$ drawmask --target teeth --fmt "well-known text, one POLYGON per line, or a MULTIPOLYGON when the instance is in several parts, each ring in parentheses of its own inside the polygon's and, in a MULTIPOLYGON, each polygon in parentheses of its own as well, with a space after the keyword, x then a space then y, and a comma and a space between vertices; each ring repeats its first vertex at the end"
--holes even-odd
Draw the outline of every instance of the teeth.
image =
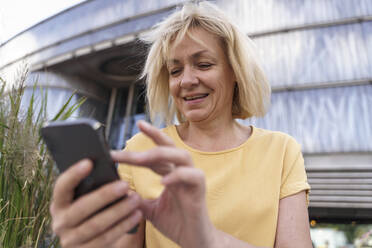
POLYGON ((189 97, 185 97, 185 100, 193 100, 203 98, 207 96, 209 94, 202 94, 204 95, 200 95, 189 97))

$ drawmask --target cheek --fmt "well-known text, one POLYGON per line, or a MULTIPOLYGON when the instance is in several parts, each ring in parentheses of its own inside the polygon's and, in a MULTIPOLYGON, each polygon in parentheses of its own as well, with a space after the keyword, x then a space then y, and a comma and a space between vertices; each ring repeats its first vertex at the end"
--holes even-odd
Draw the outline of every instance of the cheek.
POLYGON ((235 82, 232 82, 231 78, 224 75, 220 75, 220 76, 221 77, 217 78, 217 82, 216 86, 223 94, 227 94, 232 90, 234 83, 235 82))
POLYGON ((232 102, 234 91, 234 84, 228 81, 224 80, 223 81, 221 80, 218 85, 219 91, 218 89, 219 95, 220 100, 221 98, 221 104, 226 104, 232 102))
POLYGON ((170 80, 169 83, 169 89, 170 93, 173 97, 177 96, 179 89, 178 85, 180 85, 174 80, 170 80))

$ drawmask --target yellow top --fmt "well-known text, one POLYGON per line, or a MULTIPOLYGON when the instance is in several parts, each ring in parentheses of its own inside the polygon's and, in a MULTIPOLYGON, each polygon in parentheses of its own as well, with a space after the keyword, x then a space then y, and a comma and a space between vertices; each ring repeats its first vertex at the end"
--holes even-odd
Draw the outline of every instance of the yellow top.
MULTIPOLYGON (((258 128, 252 126, 252 135, 248 140, 238 147, 218 152, 204 152, 191 148, 182 141, 177 132, 175 126, 170 126, 162 130, 172 138, 177 147, 188 150, 192 157, 195 167, 202 169, 206 177, 207 195, 206 197, 210 219, 218 229, 252 245, 270 247, 274 245, 277 222, 279 199, 311 188, 308 184, 304 166, 304 162, 299 144, 291 137, 283 133, 270 131, 258 128)), ((156 198, 161 194, 163 187, 160 183, 160 177, 147 168, 129 166, 121 164, 119 168, 119 173, 122 179, 127 181, 135 191, 145 198, 156 198)), ((146 222, 146 248, 167 248, 180 247, 165 237, 152 226, 150 222, 146 222)), ((136 135, 127 142, 126 150, 141 151, 150 149, 155 144, 141 133, 136 135)))

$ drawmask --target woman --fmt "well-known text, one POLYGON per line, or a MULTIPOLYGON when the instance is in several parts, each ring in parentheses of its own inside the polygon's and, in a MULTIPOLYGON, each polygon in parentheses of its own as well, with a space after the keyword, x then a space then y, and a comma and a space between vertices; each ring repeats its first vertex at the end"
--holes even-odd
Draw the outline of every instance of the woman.
POLYGON ((210 3, 203 3, 187 5, 156 26, 152 35, 152 44, 144 70, 146 78, 149 108, 152 119, 161 116, 169 123, 176 113, 179 123, 160 130, 144 122, 137 123, 142 133, 133 137, 127 144, 126 151, 112 152, 112 158, 122 163, 118 169, 123 181, 112 183, 72 202, 73 190, 83 177, 88 175, 92 165, 90 161, 81 161, 60 176, 56 183, 51 211, 53 219, 53 229, 59 236, 63 247, 162 247, 204 247, 311 247, 306 199, 308 188, 300 146, 286 134, 240 125, 235 119, 263 115, 270 91, 264 76, 253 57, 253 46, 247 37, 210 3), (99 209, 129 192, 129 197, 91 217, 99 209), (134 234, 124 234, 139 223, 139 230, 134 234))

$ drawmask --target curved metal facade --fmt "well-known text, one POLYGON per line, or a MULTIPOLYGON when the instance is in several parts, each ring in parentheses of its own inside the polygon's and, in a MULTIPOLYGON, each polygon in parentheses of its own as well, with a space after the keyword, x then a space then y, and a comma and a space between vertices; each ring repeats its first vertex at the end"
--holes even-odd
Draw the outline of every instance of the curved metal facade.
POLYGON ((372 78, 372 53, 371 49, 372 35, 372 20, 367 22, 330 26, 300 30, 296 30, 259 37, 254 39, 259 49, 261 57, 264 59, 264 65, 270 80, 273 87, 282 87, 317 83, 319 84, 338 81, 372 78))
POLYGON ((31 66, 38 69, 42 68, 46 68, 55 63, 72 59, 83 54, 92 53, 98 50, 103 50, 121 44, 127 35, 133 35, 151 28, 153 24, 160 20, 164 16, 168 15, 170 10, 184 1, 178 0, 145 0, 141 1, 131 0, 122 1, 114 0, 101 1, 91 0, 82 3, 50 18, 14 37, 5 43, 0 45, 0 55, 2 59, 0 62, 0 71, 6 69, 26 57, 31 66))
POLYGON ((301 90, 299 91, 287 91, 277 92, 272 95, 272 103, 269 113, 263 118, 255 118, 248 122, 258 126, 278 130, 288 133, 295 137, 298 142, 302 144, 303 152, 308 154, 315 153, 361 152, 372 152, 372 130, 371 126, 372 108, 372 85, 362 85, 360 86, 346 86, 334 88, 301 90))
MULTIPOLYGON (((235 20, 254 41, 264 69, 272 86, 273 91, 271 108, 265 118, 253 118, 242 122, 264 128, 286 132, 295 137, 302 145, 310 182, 315 190, 311 195, 310 215, 325 218, 335 213, 342 213, 346 216, 372 219, 370 209, 372 209, 372 116, 372 39, 372 1, 366 0, 215 0, 216 4, 235 20), (345 208, 341 212, 333 211, 336 207, 345 208), (322 212, 311 212, 318 207, 322 212)), ((176 0, 126 0, 90 0, 69 9, 29 29, 0 46, 0 75, 9 74, 24 58, 29 62, 33 74, 40 74, 42 70, 47 69, 54 82, 50 89, 52 95, 61 93, 59 99, 65 98, 67 93, 74 89, 91 100, 90 106, 97 109, 97 118, 106 120, 112 147, 122 148, 126 139, 138 131, 135 127, 135 120, 147 118, 144 112, 143 90, 135 80, 146 53, 146 48, 138 42, 138 37, 171 12, 179 5, 188 1, 176 0), (134 70, 126 70, 130 67, 138 67, 134 70)))

